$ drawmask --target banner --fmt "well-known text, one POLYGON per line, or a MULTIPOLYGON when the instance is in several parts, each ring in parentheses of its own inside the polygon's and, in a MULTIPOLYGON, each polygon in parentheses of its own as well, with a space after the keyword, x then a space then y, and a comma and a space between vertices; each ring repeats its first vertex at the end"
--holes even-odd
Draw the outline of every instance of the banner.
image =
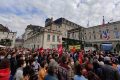
POLYGON ((79 45, 69 45, 69 50, 73 49, 73 48, 77 49, 81 49, 81 46, 79 45))
POLYGON ((108 31, 107 32, 106 30, 102 32, 102 36, 103 38, 108 40, 110 37, 108 31))

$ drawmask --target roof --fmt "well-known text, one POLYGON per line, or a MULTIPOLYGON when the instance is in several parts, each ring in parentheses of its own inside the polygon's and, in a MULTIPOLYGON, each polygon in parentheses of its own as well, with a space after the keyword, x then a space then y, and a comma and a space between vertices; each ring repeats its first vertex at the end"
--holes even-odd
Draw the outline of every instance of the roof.
POLYGON ((44 26, 50 26, 52 23, 60 25, 64 23, 64 24, 71 25, 72 23, 72 26, 77 28, 81 26, 73 22, 61 17, 62 18, 55 19, 57 20, 51 21, 54 19, 50 18, 52 19, 48 18, 46 20, 46 25, 44 26), (74 25, 76 26, 73 26, 74 25))
POLYGON ((68 22, 69 25, 69 23, 72 24, 76 25, 76 27, 81 27, 81 26, 73 22, 61 17, 61 18, 56 19, 56 20, 53 22, 57 24, 61 24, 67 22, 68 22))
MULTIPOLYGON (((115 25, 116 24, 120 24, 120 21, 115 21, 117 22, 113 22, 104 24, 104 26, 115 25)), ((100 25, 89 27, 90 28, 102 27, 103 25, 102 24, 100 25)))
POLYGON ((10 32, 10 30, 6 27, 1 24, 0 25, 0 31, 5 32, 10 32))
POLYGON ((30 33, 35 34, 36 34, 36 33, 41 31, 45 28, 44 27, 36 25, 30 25, 32 24, 28 25, 26 29, 29 29, 33 31, 31 31, 27 34, 32 34, 30 33))
POLYGON ((15 41, 18 42, 23 42, 25 40, 17 38, 15 41))
POLYGON ((32 24, 28 25, 26 29, 31 29, 33 31, 37 31, 42 28, 44 28, 42 26, 34 25, 30 25, 32 24))

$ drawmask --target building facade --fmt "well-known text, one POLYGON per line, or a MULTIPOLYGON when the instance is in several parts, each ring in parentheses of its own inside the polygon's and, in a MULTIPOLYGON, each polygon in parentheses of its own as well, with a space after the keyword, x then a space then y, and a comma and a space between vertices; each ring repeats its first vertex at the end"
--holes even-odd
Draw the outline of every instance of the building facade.
POLYGON ((79 45, 90 46, 97 45, 99 49, 100 47, 101 49, 101 44, 107 43, 112 44, 113 48, 115 48, 118 43, 119 45, 120 37, 120 21, 109 23, 102 25, 95 26, 87 28, 83 27, 68 20, 64 18, 60 18, 55 20, 52 19, 54 18, 47 18, 45 22, 45 27, 35 26, 31 25, 27 26, 27 27, 23 36, 24 42, 24 47, 29 48, 41 48, 39 47, 48 48, 56 48, 58 44, 64 44, 62 45, 68 47, 68 45, 79 45))
POLYGON ((18 37, 15 41, 15 47, 18 48, 22 48, 23 46, 23 44, 24 40, 19 38, 18 37))
POLYGON ((70 39, 81 40, 84 45, 90 47, 96 45, 97 45, 100 50, 102 44, 112 44, 114 50, 116 47, 116 45, 120 43, 120 21, 118 21, 116 22, 108 23, 103 25, 93 26, 94 27, 84 28, 85 27, 73 29, 68 31, 70 36, 69 37, 70 39))
POLYGON ((17 32, 13 32, 11 31, 6 27, 1 24, 0 25, 0 37, 1 45, 8 46, 8 47, 12 47, 12 49, 15 45, 16 33, 17 32), (10 44, 7 43, 10 42, 10 44), (3 45, 3 43, 4 43, 4 44, 3 45))
MULTIPOLYGON (((62 44, 64 48, 68 48, 68 45, 71 45, 69 44, 70 38, 68 38, 69 34, 68 36, 69 30, 75 29, 81 27, 81 26, 64 18, 59 18, 55 20, 54 21, 52 17, 51 19, 49 18, 47 19, 46 19, 45 23, 45 27, 48 29, 52 30, 59 31, 62 33, 62 44)), ((76 36, 77 36, 77 35, 76 34, 76 36)), ((74 40, 75 40, 75 39, 74 38, 74 40)))
POLYGON ((45 23, 45 27, 48 29, 59 31, 62 33, 62 38, 68 38, 68 33, 67 35, 68 31, 68 30, 75 29, 81 27, 81 26, 64 18, 59 18, 53 21, 53 18, 50 19, 49 17, 48 19, 46 19, 45 23))
POLYGON ((60 32, 59 31, 47 29, 46 27, 37 26, 33 25, 28 25, 26 29, 24 36, 23 34, 24 44, 25 49, 26 48, 35 49, 43 47, 45 49, 50 48, 48 49, 56 48, 58 48, 56 47, 60 44, 62 44, 62 37, 60 32))
POLYGON ((108 43, 112 44, 114 48, 115 48, 118 43, 119 43, 120 39, 120 21, 118 21, 116 22, 108 23, 103 25, 93 26, 94 27, 85 28, 84 32, 85 30, 84 34, 85 42, 88 44, 93 44, 91 45, 97 44, 99 48, 101 45, 101 44, 108 43))
POLYGON ((47 18, 49 19, 46 19, 45 23, 45 27, 41 27, 41 29, 39 29, 38 30, 39 26, 36 26, 28 25, 26 29, 25 28, 25 33, 23 35, 24 43, 24 47, 29 48, 41 48, 39 47, 48 48, 56 48, 58 44, 61 44, 66 45, 68 37, 68 30, 74 29, 80 27, 80 26, 64 18, 60 18, 53 21, 53 19, 51 18, 47 18), (48 40, 49 39, 51 40, 48 40))

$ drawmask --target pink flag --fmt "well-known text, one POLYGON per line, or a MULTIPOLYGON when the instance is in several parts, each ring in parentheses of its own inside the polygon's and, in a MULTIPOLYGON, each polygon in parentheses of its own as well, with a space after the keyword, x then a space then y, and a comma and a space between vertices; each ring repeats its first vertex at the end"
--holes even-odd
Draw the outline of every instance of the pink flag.
POLYGON ((59 44, 58 47, 58 51, 59 55, 62 55, 63 51, 62 44, 59 44))

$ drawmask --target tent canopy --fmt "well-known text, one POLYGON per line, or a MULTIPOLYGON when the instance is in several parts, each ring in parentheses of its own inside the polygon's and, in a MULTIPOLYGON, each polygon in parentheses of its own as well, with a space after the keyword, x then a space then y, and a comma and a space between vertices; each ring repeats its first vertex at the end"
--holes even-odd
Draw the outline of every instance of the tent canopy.
POLYGON ((4 48, 6 46, 0 45, 0 48, 4 48))

